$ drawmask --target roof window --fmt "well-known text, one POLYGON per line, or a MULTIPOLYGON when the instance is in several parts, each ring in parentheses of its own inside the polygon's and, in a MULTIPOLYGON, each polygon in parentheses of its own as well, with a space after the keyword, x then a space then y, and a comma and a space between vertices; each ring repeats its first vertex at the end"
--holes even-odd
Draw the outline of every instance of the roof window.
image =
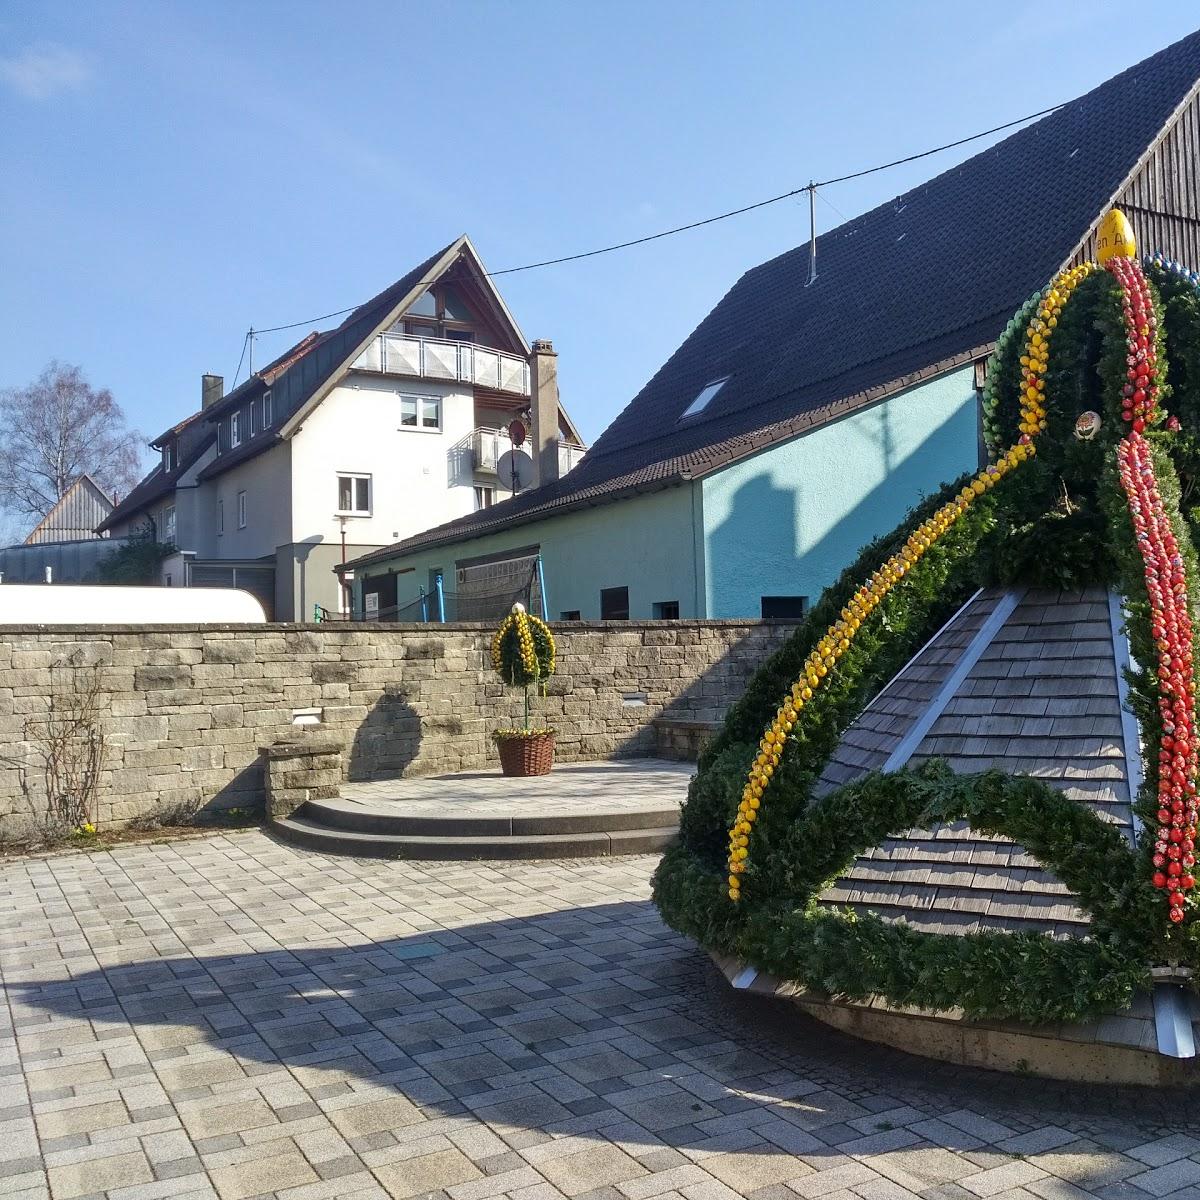
POLYGON ((725 377, 718 380, 708 383, 682 413, 680 419, 696 415, 705 409, 710 402, 719 392, 727 381, 729 377, 725 377))

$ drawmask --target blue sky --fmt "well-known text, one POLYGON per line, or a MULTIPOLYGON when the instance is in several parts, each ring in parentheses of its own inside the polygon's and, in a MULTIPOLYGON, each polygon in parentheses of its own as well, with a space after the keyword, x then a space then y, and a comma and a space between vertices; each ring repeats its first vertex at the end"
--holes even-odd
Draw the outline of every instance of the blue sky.
MULTIPOLYGON (((27 383, 53 357, 80 364, 95 384, 108 385, 148 438, 198 406, 201 372, 233 375, 246 329, 295 321, 360 302, 465 230, 493 270, 636 237, 975 132, 1075 96, 1192 30, 1197 22, 1195 0, 1158 0, 1137 8, 1102 0, 1083 5, 862 2, 832 4, 667 2, 334 3, 201 3, 7 4, 0 11, 0 387, 27 383)), ((807 238, 806 198, 629 251, 498 280, 526 335, 555 340, 564 402, 592 441, 744 271, 807 238)), ((836 225, 983 148, 982 143, 830 189, 817 204, 821 227, 836 225)), ((260 340, 257 362, 262 363, 304 330, 260 340)))

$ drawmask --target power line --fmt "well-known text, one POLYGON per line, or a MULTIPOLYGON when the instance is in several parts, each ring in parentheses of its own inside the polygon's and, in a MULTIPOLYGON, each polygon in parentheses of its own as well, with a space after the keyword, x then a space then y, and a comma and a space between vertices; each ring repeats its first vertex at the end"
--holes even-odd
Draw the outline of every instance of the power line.
POLYGON ((244 337, 242 351, 230 390, 236 386, 245 357, 247 348, 252 335, 248 332, 244 337))
MULTIPOLYGON (((641 245, 709 225, 751 212, 818 189, 853 180, 909 163, 955 148, 1053 113, 1064 106, 1064 102, 1004 123, 983 131, 910 155, 850 173, 811 183, 763 200, 696 221, 652 234, 579 253, 530 263, 487 273, 487 277, 493 278, 586 259, 641 245)), ((362 305, 356 305, 300 321, 253 331, 255 335, 290 330, 348 314, 362 305)))

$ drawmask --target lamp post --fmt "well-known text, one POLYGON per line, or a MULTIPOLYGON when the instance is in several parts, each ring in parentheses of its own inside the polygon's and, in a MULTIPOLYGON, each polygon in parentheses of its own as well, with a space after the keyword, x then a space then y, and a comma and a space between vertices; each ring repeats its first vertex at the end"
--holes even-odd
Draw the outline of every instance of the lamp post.
POLYGON ((341 598, 343 614, 348 620, 351 612, 351 602, 350 587, 346 579, 345 569, 347 558, 346 526, 349 518, 346 514, 339 513, 334 515, 340 526, 341 550, 341 565, 342 569, 339 575, 339 585, 341 592, 341 598))

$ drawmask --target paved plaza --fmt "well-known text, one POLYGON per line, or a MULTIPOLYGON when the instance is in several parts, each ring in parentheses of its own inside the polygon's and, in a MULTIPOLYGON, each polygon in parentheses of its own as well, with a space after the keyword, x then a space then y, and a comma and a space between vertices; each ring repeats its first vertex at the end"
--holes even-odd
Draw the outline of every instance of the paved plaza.
POLYGON ((840 1036, 771 1001, 730 995, 695 948, 663 927, 648 899, 653 857, 539 863, 437 864, 334 859, 291 848, 257 831, 0 863, 0 967, 7 999, 0 1092, 0 1196, 13 1200, 107 1195, 112 1200, 170 1197, 417 1197, 621 1200, 818 1200, 1086 1200, 1200 1197, 1200 1127, 1185 1096, 1057 1085, 930 1064, 840 1036))
POLYGON ((524 817, 607 813, 618 814, 681 806, 686 798, 688 784, 696 769, 693 763, 649 759, 615 760, 557 764, 551 774, 518 779, 504 777, 497 769, 431 777, 417 777, 342 784, 340 794, 345 802, 395 816, 507 817, 518 814, 524 817))

